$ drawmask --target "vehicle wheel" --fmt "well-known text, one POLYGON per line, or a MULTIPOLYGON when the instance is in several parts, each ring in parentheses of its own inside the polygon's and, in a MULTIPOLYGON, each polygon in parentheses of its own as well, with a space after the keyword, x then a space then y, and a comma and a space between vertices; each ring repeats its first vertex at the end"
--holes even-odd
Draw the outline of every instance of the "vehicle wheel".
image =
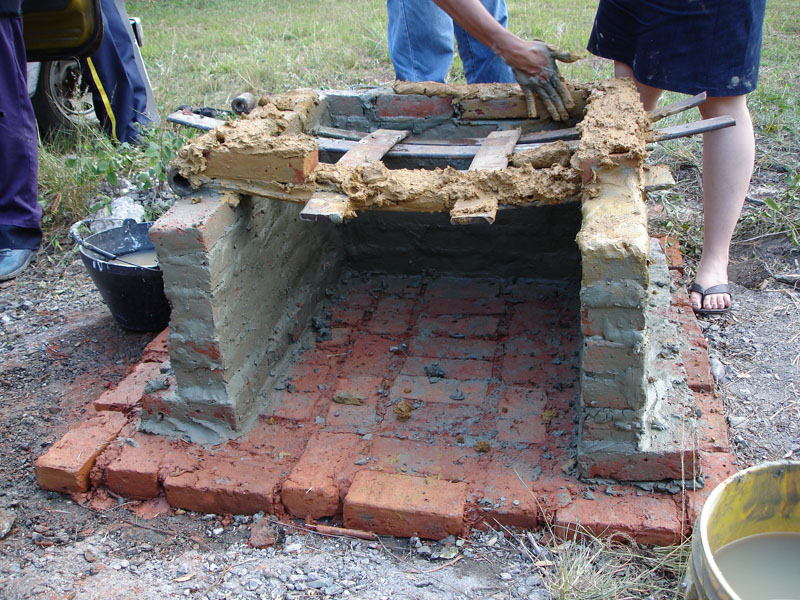
POLYGON ((51 136, 57 131, 73 132, 78 125, 96 122, 92 98, 88 83, 83 80, 79 63, 76 59, 42 62, 36 91, 31 99, 42 138, 51 136))

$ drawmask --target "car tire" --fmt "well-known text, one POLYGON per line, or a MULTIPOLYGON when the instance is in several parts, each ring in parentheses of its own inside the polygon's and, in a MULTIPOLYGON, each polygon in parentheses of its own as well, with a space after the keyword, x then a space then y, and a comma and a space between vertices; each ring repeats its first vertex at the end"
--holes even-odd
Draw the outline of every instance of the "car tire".
POLYGON ((31 98, 41 137, 49 138, 59 131, 72 134, 80 125, 97 122, 94 110, 91 93, 88 84, 83 80, 79 62, 75 59, 59 60, 42 62, 35 92, 31 98))

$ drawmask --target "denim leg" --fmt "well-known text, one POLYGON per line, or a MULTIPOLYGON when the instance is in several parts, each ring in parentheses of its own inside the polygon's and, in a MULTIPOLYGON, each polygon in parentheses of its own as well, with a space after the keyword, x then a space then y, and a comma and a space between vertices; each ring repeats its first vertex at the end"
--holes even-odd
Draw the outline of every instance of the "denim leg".
POLYGON ((395 69, 396 79, 407 81, 431 81, 444 82, 449 72, 454 54, 453 39, 453 23, 450 17, 431 0, 387 0, 388 20, 388 43, 390 56, 395 69))
POLYGON ((147 106, 146 87, 135 59, 133 47, 129 32, 130 25, 123 4, 117 0, 101 0, 104 34, 101 44, 92 56, 81 61, 83 72, 88 78, 92 90, 96 115, 107 134, 120 142, 132 141, 140 137, 136 123, 148 124, 150 120, 146 115, 147 106))
MULTIPOLYGON (((28 246, 10 245, 14 242, 27 243, 13 233, 33 233, 37 239, 41 235, 40 226, 41 209, 37 201, 38 139, 34 114, 27 88, 27 67, 22 30, 22 18, 0 15, 0 227, 9 230, 9 236, 0 233, 3 248, 28 246)), ((32 247, 39 246, 37 241, 32 247)))
MULTIPOLYGON (((502 59, 456 24, 454 25, 454 31, 458 47, 458 51, 462 62, 467 83, 489 83, 493 82, 506 83, 514 83, 515 79, 511 70, 502 59)), ((508 16, 505 0, 480 0, 486 8, 503 27, 507 27, 508 16)))

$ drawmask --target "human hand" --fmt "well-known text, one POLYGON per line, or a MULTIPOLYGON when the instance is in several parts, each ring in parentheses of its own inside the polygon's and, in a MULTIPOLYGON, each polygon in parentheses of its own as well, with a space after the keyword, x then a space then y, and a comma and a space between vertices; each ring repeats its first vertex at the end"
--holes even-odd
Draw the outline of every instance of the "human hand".
POLYGON ((529 64, 523 66, 520 61, 515 61, 517 65, 512 65, 512 70, 525 95, 529 117, 533 118, 537 116, 535 101, 533 97, 534 92, 541 98, 553 120, 560 121, 569 119, 569 109, 574 108, 574 101, 569 91, 561 78, 555 61, 574 62, 581 57, 573 53, 562 51, 539 40, 529 43, 526 51, 529 64), (529 68, 534 65, 534 69, 529 68))

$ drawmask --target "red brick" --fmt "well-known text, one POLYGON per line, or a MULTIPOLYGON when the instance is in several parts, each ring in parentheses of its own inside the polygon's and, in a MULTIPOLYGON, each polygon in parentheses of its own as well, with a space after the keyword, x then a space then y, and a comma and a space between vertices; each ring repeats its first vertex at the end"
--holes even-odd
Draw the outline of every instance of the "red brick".
POLYGON ((499 412, 497 419, 498 435, 497 439, 504 442, 530 444, 540 444, 546 442, 546 432, 542 417, 546 406, 547 398, 542 390, 520 387, 501 388, 499 393, 501 398, 498 407, 499 412))
POLYGON ((105 481, 108 488, 115 493, 128 498, 144 500, 158 496, 161 490, 159 482, 159 471, 166 458, 170 453, 183 451, 178 442, 169 438, 136 433, 132 438, 135 445, 122 444, 115 458, 105 468, 105 481))
POLYGON ((475 465, 469 464, 464 476, 469 483, 469 501, 476 506, 481 519, 494 528, 499 523, 503 525, 532 529, 540 527, 542 523, 541 493, 537 487, 537 483, 542 475, 536 472, 537 466, 543 463, 541 452, 538 448, 520 450, 505 450, 497 454, 493 459, 491 469, 484 463, 486 458, 481 458, 475 465))
POLYGON ((728 438, 728 427, 726 416, 720 412, 704 412, 698 420, 700 440, 700 449, 705 452, 730 452, 731 450, 728 438))
POLYGON ((412 411, 409 419, 405 421, 400 421, 393 412, 394 404, 387 409, 385 415, 377 430, 384 435, 392 435, 403 438, 417 438, 432 439, 438 436, 444 436, 448 439, 452 439, 460 435, 486 438, 489 434, 493 423, 485 418, 478 406, 465 404, 431 402, 427 403, 415 403, 418 407, 412 411))
POLYGON ((390 397, 394 399, 420 400, 425 402, 448 403, 459 403, 475 405, 482 404, 486 397, 488 388, 488 380, 477 380, 463 381, 452 379, 440 379, 432 383, 427 376, 417 377, 405 376, 401 375, 397 377, 390 391, 390 397), (454 400, 454 396, 464 396, 461 400, 454 400))
POLYGON ((709 357, 707 351, 703 349, 693 348, 691 351, 682 356, 684 366, 686 373, 687 384, 694 391, 710 392, 713 388, 713 378, 711 372, 709 357))
POLYGON ((371 333, 395 336, 403 335, 410 328, 412 314, 415 304, 413 300, 390 297, 385 297, 379 302, 377 307, 371 317, 363 326, 365 330, 371 333))
POLYGON ((588 478, 600 477, 611 478, 621 481, 649 481, 665 479, 680 479, 687 475, 696 459, 697 455, 692 448, 680 448, 676 445, 670 448, 627 453, 589 454, 579 455, 579 463, 582 476, 588 478))
POLYGON ((104 392, 94 403, 95 409, 99 411, 116 411, 127 412, 140 405, 145 387, 148 381, 156 379, 164 380, 167 376, 161 373, 161 363, 153 362, 141 362, 135 367, 134 371, 124 378, 115 389, 104 392))
POLYGON ((148 362, 163 363, 170 359, 167 347, 167 339, 169 331, 168 326, 152 340, 144 349, 142 357, 142 362, 148 362))
POLYGON ((341 378, 336 381, 332 398, 327 414, 326 423, 327 427, 334 431, 349 431, 364 434, 374 429, 377 421, 377 411, 378 391, 385 380, 378 377, 353 377, 349 378, 341 378), (363 399, 363 404, 358 405, 336 402, 335 398, 344 396, 352 396, 363 399))
POLYGON ((191 204, 177 203, 150 228, 149 235, 159 252, 166 252, 170 254, 185 254, 190 252, 207 251, 220 239, 225 232, 240 216, 216 198, 208 196, 196 196, 197 201, 191 204))
POLYGON ((563 385, 577 381, 578 375, 577 364, 578 360, 574 348, 577 342, 568 335, 564 335, 545 339, 536 337, 526 338, 511 338, 506 342, 502 360, 501 378, 505 383, 528 385, 563 385))
POLYGON ((467 487, 465 483, 454 483, 437 479, 388 474, 361 470, 355 477, 344 501, 343 520, 346 527, 401 537, 417 536, 429 539, 441 539, 450 535, 460 535, 463 523, 465 498, 467 487))
POLYGON ((297 517, 314 519, 333 516, 341 511, 341 490, 349 481, 355 469, 354 459, 361 436, 349 434, 319 433, 310 439, 308 445, 297 463, 281 486, 281 500, 289 513, 297 517))
POLYGON ((644 357, 641 353, 637 353, 631 348, 623 344, 596 338, 584 338, 583 367, 586 372, 593 373, 605 373, 618 375, 627 369, 633 367, 644 367, 644 357))
POLYGON ((328 351, 336 352, 347 346, 351 343, 351 330, 347 327, 334 327, 330 329, 331 338, 329 339, 316 342, 317 348, 328 351))
POLYGON ((702 455, 701 467, 704 480, 704 487, 696 491, 687 491, 684 496, 686 503, 684 510, 684 515, 687 532, 694 526, 708 497, 715 488, 726 479, 736 473, 738 469, 736 458, 732 453, 722 452, 709 452, 702 455))
POLYGON ((481 299, 497 298, 500 292, 500 287, 497 280, 487 279, 480 279, 469 277, 439 277, 426 286, 425 299, 465 299, 471 301, 481 299))
POLYGON ((455 298, 439 298, 441 297, 430 298, 426 296, 423 300, 420 308, 420 312, 435 316, 440 315, 501 315, 505 313, 505 300, 495 297, 455 298))
POLYGON ((282 476, 291 463, 286 456, 254 456, 249 453, 232 451, 206 451, 200 455, 195 469, 187 471, 178 471, 167 476, 162 483, 170 506, 203 513, 226 514, 253 514, 260 511, 273 512, 276 495, 282 476))
POLYGON ((626 534, 641 544, 672 545, 680 542, 683 527, 675 500, 670 496, 637 496, 634 492, 619 496, 597 495, 596 500, 589 500, 578 496, 568 505, 557 510, 554 524, 556 533, 559 537, 572 539, 585 531, 596 536, 602 536, 618 533, 626 534))
POLYGON ((458 103, 461 110, 461 118, 465 120, 480 120, 511 119, 516 118, 523 119, 528 117, 527 106, 524 97, 518 96, 512 97, 504 97, 488 99, 480 99, 474 98, 462 100, 458 103))
POLYGON ((329 308, 331 315, 331 323, 333 326, 350 325, 356 325, 362 321, 365 315, 365 309, 362 307, 357 307, 346 304, 338 304, 329 308))
POLYGON ((380 289, 384 295, 391 295, 402 298, 417 298, 421 292, 421 279, 419 276, 399 275, 382 275, 380 278, 380 289))
POLYGON ((389 473, 401 473, 425 476, 432 476, 454 481, 462 479, 468 474, 469 466, 477 462, 478 456, 473 449, 467 446, 450 443, 439 437, 424 441, 377 436, 364 451, 364 455, 369 458, 369 465, 389 473))
POLYGON ((399 374, 411 376, 427 376, 425 369, 437 367, 445 374, 445 378, 462 380, 487 379, 491 377, 493 368, 493 363, 489 361, 469 359, 454 359, 419 357, 407 357, 399 374))
MULTIPOLYGON (((509 336, 517 336, 523 334, 537 334, 546 333, 552 335, 553 331, 558 324, 559 312, 554 308, 545 308, 540 303, 515 304, 513 315, 509 327, 509 336)), ((578 318, 576 313, 574 318, 578 318)))
POLYGON ((397 346, 397 342, 375 335, 360 335, 349 348, 349 355, 344 358, 342 372, 349 373, 357 373, 382 377, 386 377, 389 373, 393 364, 401 360, 390 348, 397 346))
POLYGON ((35 464, 37 483, 43 489, 67 493, 86 492, 89 488, 89 474, 98 456, 109 443, 114 440, 128 423, 127 418, 121 413, 110 411, 104 411, 71 430, 48 449, 46 453, 38 458, 35 464))
POLYGON ((422 333, 456 337, 459 336, 492 338, 496 336, 499 322, 498 317, 475 315, 464 316, 440 315, 435 317, 423 315, 418 319, 416 327, 422 333))
POLYGON ((492 359, 496 350, 497 342, 478 339, 456 339, 439 337, 419 336, 411 340, 409 351, 412 356, 422 356, 434 358, 475 359, 481 360, 492 359))
POLYGON ((377 118, 385 118, 406 117, 413 118, 436 117, 449 118, 454 115, 452 103, 452 98, 444 96, 429 96, 414 94, 402 95, 387 94, 376 97, 375 110, 377 118))
MULTIPOLYGON (((297 145, 289 147, 279 141, 274 149, 265 145, 256 151, 248 153, 232 153, 228 151, 211 151, 205 154, 205 162, 204 175, 211 178, 217 178, 250 176, 264 180, 270 180, 282 183, 303 183, 319 162, 318 150, 316 145, 303 148, 297 145)), ((280 139, 266 135, 267 139, 275 140, 280 139)))
POLYGON ((291 393, 286 390, 276 390, 270 392, 268 396, 269 407, 263 411, 265 416, 294 421, 305 422, 312 420, 316 413, 316 408, 322 397, 322 392, 298 392, 296 391, 291 393))
POLYGON ((669 269, 674 270, 681 274, 684 272, 684 263, 678 239, 670 236, 657 236, 657 238, 661 244, 667 259, 667 262, 669 269))
POLYGON ((267 416, 296 421, 309 421, 315 416, 317 407, 323 396, 330 393, 331 376, 329 366, 305 362, 294 364, 286 377, 279 383, 286 389, 269 391, 269 407, 262 412, 267 416))

